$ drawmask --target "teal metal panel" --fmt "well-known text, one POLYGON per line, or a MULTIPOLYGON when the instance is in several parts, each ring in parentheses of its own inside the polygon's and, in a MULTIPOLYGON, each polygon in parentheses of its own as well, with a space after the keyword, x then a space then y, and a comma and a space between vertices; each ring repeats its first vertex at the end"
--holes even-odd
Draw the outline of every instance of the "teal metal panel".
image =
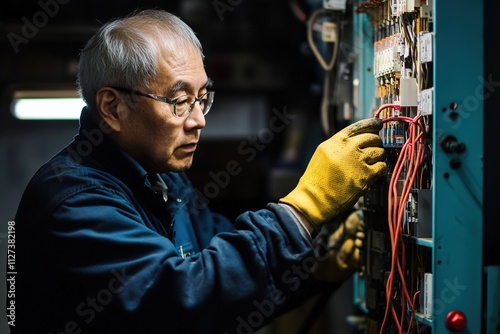
POLYGON ((375 87, 375 79, 373 73, 374 52, 373 45, 373 30, 370 24, 369 17, 363 14, 361 15, 353 12, 353 30, 354 52, 357 57, 354 68, 354 93, 353 100, 355 104, 355 113, 354 115, 356 120, 373 116, 375 105, 374 93, 375 87))
MULTIPOLYGON (((354 116, 355 120, 372 117, 373 116, 375 83, 374 79, 373 70, 374 53, 373 46, 373 30, 370 24, 368 15, 361 15, 353 11, 353 38, 354 46, 353 50, 356 57, 354 64, 354 80, 353 84, 354 92, 353 96, 354 110, 354 116)), ((363 312, 368 313, 365 303, 365 284, 363 278, 358 275, 353 276, 354 284, 353 292, 355 305, 360 308, 363 312)), ((356 3, 354 6, 355 9, 359 3, 356 3)))
POLYGON ((433 287, 433 318, 432 322, 433 334, 451 333, 445 324, 446 315, 452 311, 462 311, 468 323, 462 333, 483 333, 482 323, 483 311, 481 298, 483 279, 482 254, 482 214, 483 96, 485 79, 483 75, 483 2, 462 0, 452 1, 435 0, 433 5, 434 19, 434 114, 433 141, 434 153, 433 176, 433 287), (454 136, 458 142, 465 144, 466 150, 462 153, 447 153, 442 148, 439 141, 447 135, 454 136))

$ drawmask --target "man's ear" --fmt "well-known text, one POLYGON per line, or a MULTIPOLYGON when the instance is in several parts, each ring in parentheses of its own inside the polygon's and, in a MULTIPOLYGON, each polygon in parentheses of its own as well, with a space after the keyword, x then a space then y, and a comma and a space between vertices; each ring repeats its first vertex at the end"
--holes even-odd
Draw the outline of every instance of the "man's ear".
POLYGON ((112 88, 108 87, 103 87, 97 91, 96 96, 96 103, 97 111, 105 122, 116 132, 121 132, 122 122, 127 115, 128 111, 127 105, 122 95, 116 90, 112 88))

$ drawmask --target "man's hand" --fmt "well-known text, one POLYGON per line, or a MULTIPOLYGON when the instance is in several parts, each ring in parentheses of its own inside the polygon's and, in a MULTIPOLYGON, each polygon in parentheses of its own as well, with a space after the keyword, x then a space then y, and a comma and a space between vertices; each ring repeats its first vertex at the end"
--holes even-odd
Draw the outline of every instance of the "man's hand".
POLYGON ((361 256, 361 249, 363 245, 363 241, 365 236, 364 229, 363 215, 361 210, 357 210, 350 214, 347 218, 328 239, 328 255, 323 255, 318 263, 317 269, 313 272, 315 277, 322 281, 331 282, 343 282, 355 272, 360 269, 362 265, 361 256))
POLYGON ((385 163, 385 152, 382 146, 382 142, 378 134, 382 127, 382 120, 375 118, 370 118, 353 123, 319 145, 312 157, 305 171, 294 190, 293 190, 279 202, 289 204, 309 220, 318 232, 324 223, 330 221, 339 214, 351 208, 360 197, 374 181, 386 173, 387 167, 385 163))

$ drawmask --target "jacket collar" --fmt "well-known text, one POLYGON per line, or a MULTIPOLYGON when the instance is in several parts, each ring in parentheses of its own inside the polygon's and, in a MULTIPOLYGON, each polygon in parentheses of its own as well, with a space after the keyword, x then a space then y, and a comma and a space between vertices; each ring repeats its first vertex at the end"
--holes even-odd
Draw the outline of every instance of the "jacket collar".
MULTIPOLYGON (((131 156, 107 135, 112 131, 107 124, 102 119, 98 125, 92 117, 88 109, 86 107, 81 111, 79 132, 72 144, 73 150, 78 152, 85 164, 98 164, 99 168, 103 169, 118 178, 132 189, 140 189, 145 187, 143 186, 151 187, 151 183, 148 179, 147 171, 131 156)), ((186 185, 190 184, 184 173, 170 172, 159 174, 168 187, 168 197, 179 206, 185 205, 184 201, 190 196, 192 188, 186 185)))
POLYGON ((120 179, 125 183, 131 185, 149 185, 146 170, 134 159, 113 140, 107 135, 112 131, 105 121, 101 120, 98 125, 92 117, 88 109, 84 107, 81 113, 79 131, 72 145, 79 155, 90 163, 99 163, 104 169, 120 179))

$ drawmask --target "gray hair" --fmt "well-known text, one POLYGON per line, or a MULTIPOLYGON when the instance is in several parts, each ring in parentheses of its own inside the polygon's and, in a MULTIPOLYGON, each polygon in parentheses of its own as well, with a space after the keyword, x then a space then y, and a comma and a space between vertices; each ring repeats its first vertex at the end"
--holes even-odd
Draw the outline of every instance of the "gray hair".
MULTIPOLYGON (((138 89, 144 86, 156 76, 158 60, 162 51, 166 48, 171 50, 177 45, 198 48, 203 58, 203 52, 201 44, 192 29, 178 17, 163 10, 150 9, 134 13, 124 18, 114 20, 103 25, 89 41, 81 52, 78 69, 77 84, 80 95, 91 110, 96 109, 95 93, 101 88, 107 86, 119 86, 131 89, 138 89)), ((132 107, 134 101, 129 97, 126 102, 132 107)))

